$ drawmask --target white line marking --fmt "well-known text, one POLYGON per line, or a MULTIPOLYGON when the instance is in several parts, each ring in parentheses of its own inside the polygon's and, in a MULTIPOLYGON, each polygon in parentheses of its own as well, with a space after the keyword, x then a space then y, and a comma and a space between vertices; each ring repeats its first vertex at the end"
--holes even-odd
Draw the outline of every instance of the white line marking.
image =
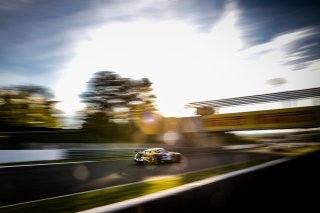
POLYGON ((114 159, 110 160, 106 159, 107 160, 103 160, 81 161, 77 161, 65 162, 49 163, 33 164, 26 164, 12 165, 4 166, 0 166, 0 169, 4 168, 8 168, 23 167, 40 166, 44 166, 49 165, 47 166, 55 165, 72 164, 86 163, 101 162, 112 161, 116 161, 129 160, 131 159, 114 159))

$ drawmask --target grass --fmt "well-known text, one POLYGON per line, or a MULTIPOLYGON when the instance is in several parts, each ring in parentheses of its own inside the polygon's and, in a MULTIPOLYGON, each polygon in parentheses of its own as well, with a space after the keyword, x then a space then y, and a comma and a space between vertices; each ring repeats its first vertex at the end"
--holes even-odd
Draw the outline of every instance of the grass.
POLYGON ((314 147, 309 147, 297 148, 285 151, 278 151, 278 153, 284 156, 294 156, 306 153, 309 153, 320 149, 320 147, 318 146, 312 146, 314 147))

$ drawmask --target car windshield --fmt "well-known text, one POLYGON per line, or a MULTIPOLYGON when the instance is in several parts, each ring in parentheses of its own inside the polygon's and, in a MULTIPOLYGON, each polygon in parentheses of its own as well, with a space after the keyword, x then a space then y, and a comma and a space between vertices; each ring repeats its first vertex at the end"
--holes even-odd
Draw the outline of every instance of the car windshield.
POLYGON ((163 153, 167 152, 165 149, 161 148, 160 149, 156 149, 156 153, 163 153))
POLYGON ((150 153, 151 153, 152 150, 151 149, 147 149, 141 152, 145 153, 143 154, 150 153))

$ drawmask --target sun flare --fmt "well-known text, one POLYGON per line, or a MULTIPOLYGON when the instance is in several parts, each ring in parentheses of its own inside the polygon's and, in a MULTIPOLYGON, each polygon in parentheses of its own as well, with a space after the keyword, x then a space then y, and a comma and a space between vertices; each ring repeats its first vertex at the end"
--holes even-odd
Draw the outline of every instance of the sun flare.
MULTIPOLYGON (((153 91, 157 97, 156 103, 160 113, 166 116, 192 116, 195 111, 182 108, 186 103, 191 102, 263 93, 267 91, 272 92, 275 88, 265 83, 272 78, 287 78, 288 83, 283 86, 289 89, 299 86, 303 73, 291 73, 292 67, 283 63, 284 50, 280 47, 294 41, 304 35, 298 32, 282 35, 267 44, 243 50, 244 46, 241 35, 241 31, 236 22, 239 18, 239 13, 235 7, 228 7, 222 17, 212 28, 210 32, 203 32, 191 25, 181 21, 155 21, 142 19, 129 22, 114 22, 90 31, 88 40, 80 42, 75 49, 75 56, 65 69, 61 71, 63 75, 55 88, 58 100, 61 100, 60 108, 70 115, 84 106, 80 104, 79 96, 86 88, 86 83, 92 76, 94 72, 105 70, 114 71, 122 76, 135 79, 148 78, 153 82, 153 91), (259 57, 252 58, 251 55, 262 52, 259 57)), ((310 82, 315 81, 314 73, 309 73, 310 82)))

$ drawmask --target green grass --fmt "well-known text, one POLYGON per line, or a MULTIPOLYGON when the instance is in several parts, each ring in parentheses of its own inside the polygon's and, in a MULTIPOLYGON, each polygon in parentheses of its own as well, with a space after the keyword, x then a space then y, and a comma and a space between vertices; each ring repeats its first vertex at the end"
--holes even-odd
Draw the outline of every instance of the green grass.
POLYGON ((303 148, 298 148, 288 151, 282 152, 281 154, 285 156, 293 156, 302 154, 307 153, 313 152, 319 150, 319 147, 307 147, 303 148))
POLYGON ((121 201, 145 195, 175 187, 214 176, 245 168, 253 166, 279 158, 280 157, 270 157, 266 158, 238 164, 204 170, 196 172, 192 172, 160 179, 130 184, 128 185, 104 189, 94 191, 90 192, 50 199, 27 204, 23 204, 12 207, 4 208, 0 209, 1 212, 58 212, 62 213, 71 212, 76 212, 121 201))

